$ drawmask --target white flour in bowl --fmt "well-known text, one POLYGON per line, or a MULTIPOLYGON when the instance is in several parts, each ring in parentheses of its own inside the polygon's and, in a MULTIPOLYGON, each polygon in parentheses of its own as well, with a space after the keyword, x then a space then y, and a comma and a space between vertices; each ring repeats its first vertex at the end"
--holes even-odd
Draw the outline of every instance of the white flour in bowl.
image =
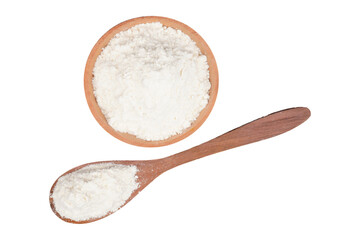
POLYGON ((136 180, 137 167, 111 163, 101 163, 97 164, 89 165, 71 173, 65 175, 59 178, 53 190, 51 197, 53 201, 55 209, 62 217, 77 221, 82 221, 102 217, 109 213, 119 209, 139 186, 136 180))
POLYGON ((210 85, 207 59, 189 36, 178 30, 163 26, 160 22, 140 24, 115 35, 97 58, 93 71, 93 80, 94 94, 98 104, 111 127, 117 131, 132 134, 139 138, 150 141, 163 140, 180 133, 194 122, 208 102, 210 85))

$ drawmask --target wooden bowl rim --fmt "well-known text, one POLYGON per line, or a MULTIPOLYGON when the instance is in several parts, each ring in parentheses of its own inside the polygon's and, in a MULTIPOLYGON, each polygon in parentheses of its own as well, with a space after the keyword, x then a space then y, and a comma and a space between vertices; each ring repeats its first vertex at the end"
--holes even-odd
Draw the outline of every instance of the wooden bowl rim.
POLYGON ((218 68, 213 54, 209 47, 202 37, 194 30, 185 24, 170 18, 155 16, 147 16, 130 19, 120 23, 109 30, 97 41, 90 53, 86 64, 84 76, 84 87, 87 103, 92 114, 101 127, 114 137, 122 141, 136 146, 147 147, 157 147, 169 145, 182 140, 196 131, 206 120, 214 106, 218 90, 218 68), (98 104, 94 95, 92 82, 93 76, 93 68, 97 58, 103 49, 114 36, 116 34, 122 31, 124 31, 136 25, 144 23, 150 23, 152 22, 160 22, 165 26, 180 30, 189 36, 196 44, 207 58, 209 69, 209 78, 211 85, 209 92, 210 97, 208 103, 200 113, 196 120, 188 128, 184 129, 182 133, 172 136, 164 140, 154 141, 148 141, 138 138, 134 135, 126 133, 119 132, 115 130, 109 125, 98 104))

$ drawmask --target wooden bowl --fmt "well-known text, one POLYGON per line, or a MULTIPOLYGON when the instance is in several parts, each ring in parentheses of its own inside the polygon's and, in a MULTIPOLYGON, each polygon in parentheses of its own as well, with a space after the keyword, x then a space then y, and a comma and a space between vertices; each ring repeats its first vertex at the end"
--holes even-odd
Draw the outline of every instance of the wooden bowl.
POLYGON ((115 26, 105 33, 98 41, 93 48, 88 58, 85 69, 84 80, 85 95, 90 109, 97 122, 109 133, 116 138, 130 144, 145 147, 156 147, 168 145, 180 141, 193 133, 202 125, 210 113, 215 103, 218 90, 218 71, 215 59, 210 49, 201 36, 188 26, 175 20, 163 17, 151 16, 141 17, 128 20, 115 26), (183 130, 183 132, 164 140, 154 141, 148 141, 138 138, 131 134, 119 132, 115 130, 110 126, 97 103, 94 93, 92 84, 94 64, 102 50, 117 33, 127 30, 136 25, 144 23, 150 23, 153 22, 160 22, 165 26, 180 30, 187 35, 194 41, 201 51, 207 58, 209 69, 209 78, 211 85, 209 92, 209 101, 198 117, 189 128, 183 130))

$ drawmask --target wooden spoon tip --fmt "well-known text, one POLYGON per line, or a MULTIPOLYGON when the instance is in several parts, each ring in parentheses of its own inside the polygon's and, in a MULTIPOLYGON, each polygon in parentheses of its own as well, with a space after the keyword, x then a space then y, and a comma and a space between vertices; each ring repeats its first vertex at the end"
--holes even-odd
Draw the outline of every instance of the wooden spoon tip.
POLYGON ((300 107, 297 109, 301 109, 303 112, 303 116, 307 119, 311 116, 311 112, 309 108, 305 107, 300 107))

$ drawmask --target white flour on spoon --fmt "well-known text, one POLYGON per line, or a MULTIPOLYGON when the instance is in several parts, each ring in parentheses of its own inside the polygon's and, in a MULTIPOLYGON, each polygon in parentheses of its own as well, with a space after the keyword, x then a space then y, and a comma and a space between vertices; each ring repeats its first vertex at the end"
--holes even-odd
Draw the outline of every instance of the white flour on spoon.
POLYGON ((126 201, 131 195, 133 191, 139 187, 136 174, 138 170, 136 166, 132 166, 110 163, 101 163, 89 165, 71 173, 65 175, 59 178, 53 190, 51 197, 53 201, 55 209, 62 217, 77 221, 82 221, 102 217, 109 213, 118 210, 126 201))

